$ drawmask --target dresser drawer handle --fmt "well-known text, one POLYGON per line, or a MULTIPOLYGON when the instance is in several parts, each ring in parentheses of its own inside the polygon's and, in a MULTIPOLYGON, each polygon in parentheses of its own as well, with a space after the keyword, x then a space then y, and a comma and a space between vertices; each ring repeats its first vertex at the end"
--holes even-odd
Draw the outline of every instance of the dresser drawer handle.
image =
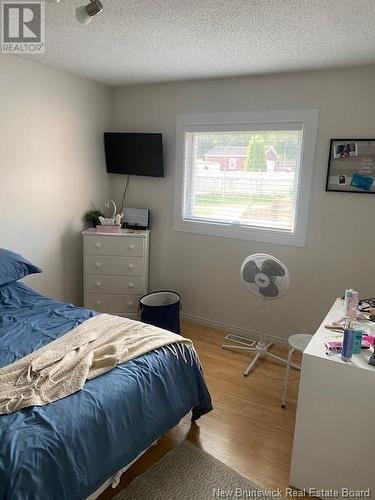
POLYGON ((100 263, 102 262, 96 262, 95 265, 96 268, 100 268, 102 264, 100 263))
POLYGON ((128 286, 129 288, 133 288, 134 287, 134 283, 129 283, 128 286))
POLYGON ((99 281, 98 280, 95 284, 96 287, 101 287, 102 285, 103 284, 99 281))
POLYGON ((101 301, 100 300, 96 300, 95 303, 97 305, 101 305, 101 301))
POLYGON ((130 263, 128 266, 129 269, 134 269, 134 265, 130 263))
POLYGON ((134 244, 130 244, 129 247, 130 250, 133 250, 134 248, 134 244))
POLYGON ((96 242, 98 243, 95 243, 96 248, 101 248, 101 246, 102 246, 100 242, 96 242))

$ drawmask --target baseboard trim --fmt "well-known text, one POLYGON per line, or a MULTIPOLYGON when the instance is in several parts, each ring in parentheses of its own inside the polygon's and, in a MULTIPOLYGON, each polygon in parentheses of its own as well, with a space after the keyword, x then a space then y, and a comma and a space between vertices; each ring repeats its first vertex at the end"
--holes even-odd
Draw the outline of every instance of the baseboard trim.
MULTIPOLYGON (((227 333, 227 334, 231 333, 243 336, 249 338, 259 338, 260 333, 258 331, 247 329, 222 322, 186 313, 182 313, 181 317, 194 323, 199 324, 221 330, 227 333)), ((275 344, 284 345, 284 346, 288 344, 288 340, 282 337, 275 336, 271 335, 267 335, 267 339, 275 344)))

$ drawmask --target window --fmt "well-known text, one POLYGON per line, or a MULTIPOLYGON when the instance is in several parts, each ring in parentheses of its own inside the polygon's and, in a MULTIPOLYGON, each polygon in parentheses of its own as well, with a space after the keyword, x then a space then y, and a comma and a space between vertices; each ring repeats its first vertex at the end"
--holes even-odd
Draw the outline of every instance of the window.
POLYGON ((296 110, 290 111, 194 115, 179 115, 177 120, 176 191, 175 229, 218 236, 303 246, 305 242, 309 197, 317 128, 318 114, 317 110, 296 110))

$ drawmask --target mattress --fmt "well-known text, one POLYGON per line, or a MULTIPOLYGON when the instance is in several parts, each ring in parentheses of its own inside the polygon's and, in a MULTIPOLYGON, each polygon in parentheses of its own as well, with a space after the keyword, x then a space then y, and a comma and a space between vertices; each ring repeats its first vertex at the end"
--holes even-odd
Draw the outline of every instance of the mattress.
MULTIPOLYGON (((130 462, 168 430, 177 424, 184 415, 193 409, 193 418, 198 418, 212 409, 210 396, 198 365, 185 362, 167 349, 159 349, 117 367, 107 374, 87 382, 81 391, 66 398, 45 406, 28 408, 9 415, 0 416, 0 500, 6 499, 19 500, 84 499, 97 489, 106 479, 130 462)), ((0 288, 0 368, 15 361, 52 341, 94 315, 94 311, 59 302, 38 294, 21 283, 14 283, 0 288)))

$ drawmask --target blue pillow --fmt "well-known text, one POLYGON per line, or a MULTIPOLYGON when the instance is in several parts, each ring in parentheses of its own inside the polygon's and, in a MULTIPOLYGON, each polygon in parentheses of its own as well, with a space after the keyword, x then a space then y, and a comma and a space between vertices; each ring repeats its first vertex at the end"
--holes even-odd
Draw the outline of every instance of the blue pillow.
POLYGON ((28 275, 42 272, 42 270, 20 255, 11 251, 6 249, 0 248, 0 286, 13 282, 17 281, 23 278, 28 275))

